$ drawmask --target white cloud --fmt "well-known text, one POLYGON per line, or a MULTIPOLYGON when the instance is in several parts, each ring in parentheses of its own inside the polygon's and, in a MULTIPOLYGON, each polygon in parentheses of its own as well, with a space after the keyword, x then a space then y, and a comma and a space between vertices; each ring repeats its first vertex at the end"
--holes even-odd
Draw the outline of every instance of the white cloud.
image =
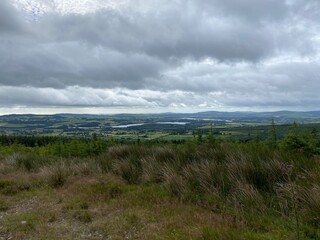
POLYGON ((37 16, 53 12, 57 12, 61 14, 69 14, 73 13, 80 14, 85 14, 107 8, 118 8, 126 4, 127 0, 11 0, 12 4, 18 9, 22 10, 33 16, 37 16))

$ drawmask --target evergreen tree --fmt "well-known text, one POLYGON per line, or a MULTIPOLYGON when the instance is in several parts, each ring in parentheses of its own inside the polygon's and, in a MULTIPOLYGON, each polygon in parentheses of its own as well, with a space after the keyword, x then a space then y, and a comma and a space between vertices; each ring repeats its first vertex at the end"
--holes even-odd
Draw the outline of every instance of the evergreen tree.
POLYGON ((271 125, 271 129, 269 133, 269 139, 268 139, 271 146, 275 148, 276 147, 277 147, 278 138, 275 124, 274 119, 272 119, 271 125))
POLYGON ((208 143, 214 143, 215 141, 215 140, 213 136, 213 127, 211 122, 210 127, 210 129, 208 133, 207 138, 208 143))

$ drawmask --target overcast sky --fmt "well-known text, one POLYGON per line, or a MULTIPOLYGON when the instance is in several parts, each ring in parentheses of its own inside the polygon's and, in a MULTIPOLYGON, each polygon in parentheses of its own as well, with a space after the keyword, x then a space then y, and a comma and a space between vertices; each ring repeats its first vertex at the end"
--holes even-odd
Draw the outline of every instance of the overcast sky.
POLYGON ((0 114, 11 113, 52 113, 56 112, 97 113, 130 112, 164 112, 171 111, 182 112, 216 110, 221 111, 232 111, 311 110, 320 110, 320 0, 81 0, 0 0, 0 114))

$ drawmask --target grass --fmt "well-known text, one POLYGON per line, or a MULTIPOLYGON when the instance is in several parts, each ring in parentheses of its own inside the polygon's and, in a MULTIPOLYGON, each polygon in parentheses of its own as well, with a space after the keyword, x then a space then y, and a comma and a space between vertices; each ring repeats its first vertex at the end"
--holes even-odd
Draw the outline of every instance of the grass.
POLYGON ((270 148, 266 145, 222 143, 202 144, 187 143, 180 145, 116 145, 109 148, 107 152, 93 158, 54 158, 50 159, 25 156, 17 154, 0 157, 0 237, 7 239, 164 239, 320 239, 320 194, 319 157, 270 148))

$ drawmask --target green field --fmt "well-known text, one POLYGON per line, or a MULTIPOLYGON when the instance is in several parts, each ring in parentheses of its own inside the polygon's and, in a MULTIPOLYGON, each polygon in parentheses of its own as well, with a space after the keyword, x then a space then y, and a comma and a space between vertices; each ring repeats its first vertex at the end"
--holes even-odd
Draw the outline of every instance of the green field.
POLYGON ((213 134, 215 138, 225 140, 235 140, 248 141, 258 139, 266 140, 272 128, 272 120, 274 122, 277 133, 280 138, 284 136, 289 130, 291 125, 295 122, 299 123, 301 130, 309 132, 315 129, 320 131, 320 114, 314 113, 286 113, 253 114, 235 113, 202 113, 190 115, 182 114, 128 115, 70 115, 66 114, 54 115, 18 115, 0 116, 0 133, 4 135, 43 136, 57 136, 91 138, 94 134, 104 139, 113 139, 127 141, 161 141, 190 141, 200 134, 204 136, 209 134, 213 134), (217 114, 220 116, 217 120, 217 114))

